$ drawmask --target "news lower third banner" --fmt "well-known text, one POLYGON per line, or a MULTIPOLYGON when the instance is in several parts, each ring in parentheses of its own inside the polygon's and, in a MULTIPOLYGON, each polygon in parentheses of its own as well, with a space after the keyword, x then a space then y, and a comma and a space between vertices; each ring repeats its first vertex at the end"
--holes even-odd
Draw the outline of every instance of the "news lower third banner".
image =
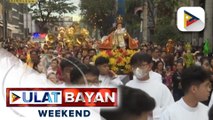
POLYGON ((7 88, 6 91, 6 102, 7 107, 117 107, 118 105, 118 92, 117 88, 7 88))
MULTIPOLYGON (((32 68, 26 67, 26 65, 15 56, 9 52, 5 50, 0 48, 0 119, 2 120, 6 119, 25 120, 104 120, 100 114, 101 109, 107 109, 113 110, 118 108, 119 104, 119 92, 118 88, 94 88, 94 86, 77 87, 67 88, 55 88, 56 86, 49 83, 44 74, 40 74, 33 70, 32 68)), ((62 87, 66 87, 66 85, 61 85, 62 87)))

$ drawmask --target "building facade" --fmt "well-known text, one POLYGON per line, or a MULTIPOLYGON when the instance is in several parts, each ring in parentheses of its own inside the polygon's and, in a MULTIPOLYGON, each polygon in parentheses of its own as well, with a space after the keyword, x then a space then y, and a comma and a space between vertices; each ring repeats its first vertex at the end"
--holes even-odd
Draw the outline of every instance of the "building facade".
POLYGON ((9 1, 7 1, 7 5, 5 6, 4 7, 2 1, 0 1, 0 38, 4 37, 3 36, 3 9, 6 8, 7 8, 7 28, 8 38, 13 38, 20 39, 24 38, 24 12, 26 11, 27 7, 27 5, 25 4, 9 3, 9 1))

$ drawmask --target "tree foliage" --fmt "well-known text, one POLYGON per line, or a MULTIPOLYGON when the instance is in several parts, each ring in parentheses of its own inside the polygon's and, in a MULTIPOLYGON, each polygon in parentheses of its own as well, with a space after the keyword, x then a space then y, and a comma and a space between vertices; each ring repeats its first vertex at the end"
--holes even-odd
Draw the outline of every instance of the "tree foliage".
POLYGON ((176 14, 176 11, 179 7, 184 6, 190 6, 190 0, 154 0, 154 4, 156 5, 157 9, 157 23, 161 25, 163 24, 167 25, 165 24, 175 24, 175 22, 173 22, 175 18, 176 14))
POLYGON ((105 34, 110 32, 110 28, 112 28, 112 25, 114 21, 116 14, 116 1, 114 0, 81 0, 80 7, 82 17, 83 15, 83 19, 82 21, 91 27, 96 26, 99 30, 100 28, 102 32, 105 33, 105 34))
POLYGON ((183 37, 183 33, 182 33, 179 31, 178 30, 176 26, 169 24, 165 25, 158 25, 158 27, 154 36, 154 41, 159 44, 164 45, 165 45, 168 39, 172 39, 176 41, 182 41, 183 37))
POLYGON ((65 13, 73 13, 77 9, 76 5, 75 7, 72 2, 69 1, 71 0, 39 0, 37 3, 30 6, 29 10, 32 14, 33 15, 33 19, 39 21, 41 24, 39 26, 41 30, 47 23, 53 23, 54 21, 58 21, 58 18, 65 13))
POLYGON ((155 1, 155 2, 157 9, 157 24, 161 24, 159 25, 165 24, 163 25, 171 24, 172 20, 176 19, 175 18, 175 8, 176 8, 178 4, 177 0, 157 0, 159 1, 155 1))
POLYGON ((126 0, 125 3, 126 1, 125 5, 126 5, 125 9, 126 7, 126 13, 124 17, 127 29, 129 33, 133 35, 135 31, 139 31, 140 29, 140 16, 137 14, 135 14, 135 10, 136 8, 141 6, 142 4, 141 0, 126 0))
POLYGON ((166 43, 168 39, 178 40, 182 40, 183 36, 183 34, 179 31, 178 30, 176 26, 176 11, 180 4, 180 1, 181 1, 181 5, 184 1, 184 4, 187 4, 187 0, 183 1, 183 0, 178 1, 179 0, 156 0, 154 1, 157 8, 157 21, 156 25, 154 38, 156 42, 160 44, 164 44, 166 43))

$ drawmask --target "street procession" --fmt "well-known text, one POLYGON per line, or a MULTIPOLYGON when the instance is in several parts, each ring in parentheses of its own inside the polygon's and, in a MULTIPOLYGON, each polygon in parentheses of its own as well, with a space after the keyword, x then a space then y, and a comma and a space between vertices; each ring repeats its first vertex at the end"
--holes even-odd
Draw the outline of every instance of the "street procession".
POLYGON ((4 120, 12 118, 23 120, 33 119, 37 120, 44 119, 99 120, 213 120, 213 91, 212 87, 213 81, 213 0, 0 0, 0 98, 0 119, 4 120))

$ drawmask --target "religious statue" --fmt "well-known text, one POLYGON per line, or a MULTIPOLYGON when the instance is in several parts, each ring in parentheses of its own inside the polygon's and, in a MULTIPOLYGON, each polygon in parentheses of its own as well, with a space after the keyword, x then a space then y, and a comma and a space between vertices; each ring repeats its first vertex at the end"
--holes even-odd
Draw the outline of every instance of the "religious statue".
POLYGON ((174 51, 174 41, 171 39, 169 39, 166 45, 166 52, 169 53, 173 53, 174 51))
POLYGON ((117 23, 117 28, 114 32, 113 38, 114 46, 117 46, 121 48, 126 48, 126 44, 124 38, 125 33, 126 35, 126 29, 124 28, 122 28, 122 23, 117 23))
POLYGON ((114 49, 118 48, 127 49, 137 49, 138 47, 138 41, 135 40, 131 38, 131 37, 127 32, 125 28, 122 28, 122 26, 123 18, 120 16, 118 16, 116 22, 116 26, 117 26, 116 30, 112 32, 107 36, 99 46, 99 49, 114 49))
POLYGON ((67 28, 67 35, 71 37, 73 36, 75 32, 75 28, 72 26, 71 26, 67 28))
POLYGON ((72 44, 76 44, 74 42, 76 41, 74 40, 75 38, 74 39, 75 30, 74 26, 68 26, 70 27, 66 28, 66 34, 64 42, 66 45, 71 46, 72 44))
POLYGON ((65 36, 65 28, 64 27, 60 27, 58 31, 59 31, 58 38, 57 36, 58 40, 63 40, 65 36))
POLYGON ((194 59, 194 55, 195 54, 191 53, 192 48, 190 44, 191 43, 187 43, 185 46, 185 50, 186 52, 183 57, 184 59, 185 66, 188 67, 192 65, 194 65, 195 61, 194 59))
POLYGON ((92 37, 93 41, 97 40, 101 40, 100 31, 101 30, 97 29, 96 24, 93 29, 91 37, 92 37))
POLYGON ((58 42, 63 44, 64 47, 72 48, 73 45, 78 45, 82 46, 84 45, 87 49, 88 47, 87 45, 90 39, 89 32, 86 28, 81 28, 79 24, 80 23, 73 23, 72 25, 66 28, 62 27, 59 28, 58 38, 58 42))
POLYGON ((45 40, 45 41, 48 46, 49 47, 53 45, 55 41, 54 35, 50 33, 46 35, 45 40))

